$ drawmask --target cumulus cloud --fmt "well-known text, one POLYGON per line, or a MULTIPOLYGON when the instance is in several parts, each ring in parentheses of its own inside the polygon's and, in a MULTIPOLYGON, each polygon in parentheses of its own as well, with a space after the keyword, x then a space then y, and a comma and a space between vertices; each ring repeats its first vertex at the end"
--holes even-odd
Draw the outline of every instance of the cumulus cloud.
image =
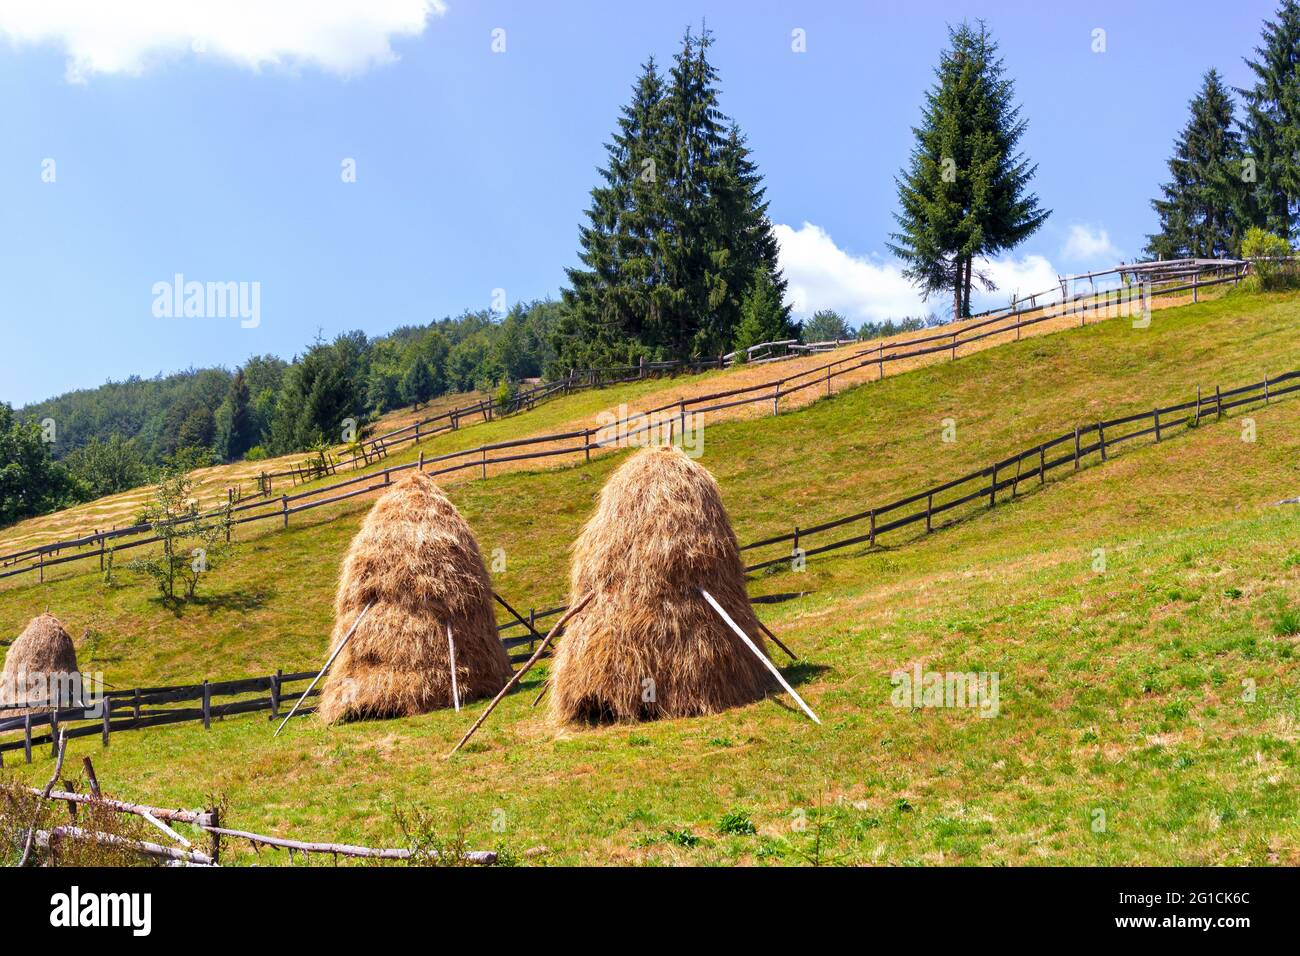
POLYGON ((929 314, 927 308, 896 262, 854 256, 840 249, 824 229, 805 221, 799 229, 776 223, 773 228, 780 247, 779 262, 788 284, 788 297, 794 313, 803 316, 825 308, 835 309, 852 323, 929 314))
MULTIPOLYGON (((806 221, 798 228, 776 223, 773 228, 780 247, 779 262, 788 284, 788 299, 796 316, 807 317, 819 309, 832 308, 852 323, 928 315, 932 311, 946 318, 951 311, 949 297, 933 296, 927 304, 903 273, 903 266, 895 260, 869 256, 854 256, 839 247, 824 229, 806 221)), ((998 291, 984 294, 977 283, 972 290, 972 307, 977 310, 1006 304, 1012 294, 1029 295, 1058 287, 1058 274, 1049 260, 1039 254, 977 261, 975 267, 995 282, 998 291)))
POLYGON ((389 42, 395 37, 420 35, 430 17, 446 12, 445 0, 111 0, 6 0, 0 7, 0 36, 16 46, 55 45, 67 53, 67 77, 70 82, 84 82, 94 74, 139 74, 160 62, 184 56, 210 57, 254 70, 267 66, 290 68, 309 66, 347 76, 397 58, 389 42))
POLYGON ((1112 264, 1118 260, 1120 252, 1111 242, 1107 231, 1103 228, 1093 229, 1086 225, 1075 224, 1071 227, 1061 254, 1067 261, 1093 263, 1097 260, 1105 260, 1107 264, 1112 264))

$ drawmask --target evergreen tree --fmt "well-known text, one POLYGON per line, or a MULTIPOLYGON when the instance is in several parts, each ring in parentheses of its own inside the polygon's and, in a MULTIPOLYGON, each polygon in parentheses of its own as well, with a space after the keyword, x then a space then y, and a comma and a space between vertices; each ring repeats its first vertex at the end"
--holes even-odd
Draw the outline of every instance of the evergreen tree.
POLYGON ((1247 211, 1254 223, 1288 239, 1295 237, 1300 223, 1300 1, 1283 0, 1274 20, 1266 23, 1262 32, 1262 44, 1255 49, 1256 59, 1245 60, 1257 79, 1252 87, 1238 90, 1245 100, 1244 139, 1246 164, 1240 171, 1249 190, 1251 206, 1247 211))
POLYGON ((768 270, 760 267, 754 271, 749 290, 741 306, 741 318, 735 333, 735 350, 744 350, 760 343, 778 341, 793 337, 794 333, 787 319, 788 309, 783 303, 780 291, 768 270))
POLYGON ((571 287, 562 293, 568 312, 557 330, 558 346, 575 365, 599 365, 626 343, 656 339, 648 330, 660 324, 662 268, 658 241, 663 230, 662 170, 665 157, 662 119, 664 88, 653 57, 644 64, 630 103, 621 112, 616 133, 606 147, 607 165, 599 171, 603 183, 592 190, 586 225, 579 228, 580 258, 584 268, 567 269, 571 287))
POLYGON ((225 460, 234 460, 242 457, 246 451, 256 443, 258 437, 253 416, 249 386, 243 369, 239 369, 232 379, 226 396, 216 413, 217 450, 225 460))
POLYGON ((1027 126, 1014 102, 1014 86, 997 54, 997 45, 981 21, 976 29, 965 23, 949 30, 949 49, 942 52, 934 86, 927 92, 921 125, 913 129, 916 140, 907 168, 896 179, 901 209, 894 215, 900 230, 892 235, 891 250, 908 264, 905 273, 927 296, 947 290, 952 294, 954 316, 970 315, 970 293, 975 278, 990 292, 995 286, 974 268, 974 260, 1012 249, 1043 225, 1051 211, 1040 209, 1036 195, 1026 191, 1037 169, 1016 150, 1027 126))
POLYGON ((1204 77, 1202 88, 1190 104, 1191 117, 1181 133, 1168 164, 1171 180, 1161 187, 1163 196, 1151 202, 1160 219, 1159 232, 1148 237, 1147 253, 1158 258, 1215 257, 1233 254, 1238 248, 1248 220, 1244 212, 1247 190, 1240 177, 1242 152, 1240 140, 1233 126, 1233 108, 1229 92, 1213 68, 1204 77))
POLYGON ((707 58, 713 39, 707 30, 697 36, 688 30, 666 79, 660 76, 652 59, 646 65, 607 151, 608 159, 580 234, 582 268, 569 270, 571 287, 563 296, 568 314, 560 323, 555 342, 561 367, 630 362, 638 355, 677 357, 724 352, 734 339, 743 303, 757 268, 763 267, 780 294, 785 288, 760 178, 741 133, 720 110, 717 72, 707 58))
POLYGON ((401 396, 403 401, 417 408, 432 397, 433 389, 433 379, 426 361, 417 357, 408 369, 401 382, 401 396))

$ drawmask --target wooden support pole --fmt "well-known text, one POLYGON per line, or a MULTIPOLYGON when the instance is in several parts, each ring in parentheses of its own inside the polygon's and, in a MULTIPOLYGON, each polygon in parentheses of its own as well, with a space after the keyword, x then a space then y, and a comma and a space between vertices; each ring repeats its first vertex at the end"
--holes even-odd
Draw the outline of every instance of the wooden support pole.
POLYGON ((1103 462, 1107 460, 1107 455, 1104 431, 1104 427, 1102 423, 1098 421, 1097 428, 1099 439, 1099 446, 1101 458, 1103 462))
POLYGON ((1080 434, 1079 427, 1076 425, 1074 432, 1074 470, 1078 471, 1080 467, 1080 434))
POLYGON ((1223 413, 1221 389, 1219 385, 1216 385, 1216 418, 1221 419, 1223 413))
POLYGON ((203 725, 205 730, 210 730, 211 718, 211 694, 209 681, 205 677, 202 687, 202 713, 203 725))
POLYGON ((927 495, 926 518, 926 532, 931 534, 932 528, 933 494, 932 492, 927 495))
POLYGON ((283 527, 287 528, 289 520, 288 501, 287 495, 282 495, 282 505, 283 527))
POLYGON ((25 761, 28 765, 32 763, 32 715, 27 713, 24 717, 24 743, 25 761))
POLYGON ((993 507, 996 502, 996 494, 997 484, 998 466, 995 462, 991 467, 991 480, 989 498, 989 508, 993 507))
POLYGON ((274 719, 278 717, 280 700, 280 678, 283 670, 279 670, 269 677, 270 705, 271 713, 269 719, 274 719))
POLYGON ((798 660, 798 658, 763 622, 756 617, 759 626, 763 633, 779 647, 785 653, 793 660, 798 660))
POLYGON ((876 516, 875 509, 871 509, 869 513, 870 526, 869 529, 869 547, 875 547, 876 523, 876 516))
POLYGON ((1161 440, 1161 433, 1160 412, 1158 407, 1153 410, 1153 415, 1155 435, 1155 440, 1158 444, 1161 440))
POLYGON ((312 681, 304 693, 278 727, 273 736, 277 736, 291 717, 295 714, 317 683, 325 674, 355 633, 358 627, 367 614, 373 602, 366 605, 353 623, 343 639, 329 657, 325 665, 312 681))
POLYGON ((111 716, 111 709, 112 703, 111 699, 105 696, 102 701, 102 745, 107 748, 110 742, 111 716))
POLYGON ((796 701, 803 710, 816 724, 820 725, 821 721, 817 716, 785 679, 769 658, 759 650, 752 640, 735 622, 707 590, 700 589, 700 592, 713 609, 774 676, 783 689, 796 701))
POLYGON ((1195 417, 1193 423, 1195 425, 1199 425, 1201 406, 1201 388, 1198 384, 1197 388, 1195 417))
POLYGON ((511 678, 490 703, 483 713, 469 729, 457 744, 446 756, 449 758, 459 751, 484 722, 508 692, 519 683, 523 676, 540 658, 556 635, 571 618, 584 609, 594 596, 594 592, 588 592, 582 599, 568 609, 547 634, 541 644, 529 659, 511 678))
POLYGON ((1039 469, 1040 485, 1045 484, 1045 446, 1040 445, 1038 450, 1039 452, 1039 469))

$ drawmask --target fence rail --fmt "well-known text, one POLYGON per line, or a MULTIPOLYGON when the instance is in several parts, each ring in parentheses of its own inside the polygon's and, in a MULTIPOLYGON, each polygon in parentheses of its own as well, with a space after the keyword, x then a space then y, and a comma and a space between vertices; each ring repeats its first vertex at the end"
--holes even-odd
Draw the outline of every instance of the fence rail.
MULTIPOLYGON (((435 476, 475 470, 486 480, 489 468, 513 462, 582 455, 589 461, 593 451, 609 450, 636 436, 667 427, 669 436, 688 425, 688 416, 701 416, 739 406, 771 402, 773 415, 779 413, 781 399, 812 389, 824 388, 830 396, 835 380, 865 368, 875 367, 881 380, 889 364, 947 352, 955 362, 960 347, 1011 332, 1077 313, 1083 326, 1092 314, 1114 310, 1126 311, 1122 290, 1106 290, 1057 303, 1060 311, 1041 305, 1001 313, 967 323, 960 330, 931 332, 917 337, 872 345, 811 369, 753 385, 686 398, 630 415, 600 427, 490 443, 361 474, 333 484, 272 498, 228 505, 208 515, 229 511, 232 527, 256 521, 278 520, 287 528, 291 516, 385 489, 395 475, 416 467, 435 476)), ((108 553, 161 542, 150 525, 135 525, 30 548, 0 556, 0 565, 26 558, 28 563, 0 571, 0 579, 35 572, 43 582, 46 567, 98 557, 102 568, 108 553), (62 550, 94 548, 63 556, 62 550), (133 537, 138 539, 109 546, 109 542, 133 537)), ((1192 281, 1147 291, 1147 295, 1169 295, 1239 282, 1248 272, 1241 262, 1218 263, 1211 260, 1212 265, 1192 274, 1192 281), (1201 278, 1208 271, 1214 278, 1201 278)))

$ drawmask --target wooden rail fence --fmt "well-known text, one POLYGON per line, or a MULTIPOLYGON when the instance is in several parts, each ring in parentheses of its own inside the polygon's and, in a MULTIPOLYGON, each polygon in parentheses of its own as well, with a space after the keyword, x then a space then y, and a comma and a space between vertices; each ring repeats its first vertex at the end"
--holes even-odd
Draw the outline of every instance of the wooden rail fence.
MULTIPOLYGON (((254 521, 277 520, 286 528, 291 516, 385 489, 396 475, 415 467, 435 477, 469 470, 487 479, 489 467, 516 462, 582 454, 588 462, 593 452, 611 448, 644 433, 667 430, 671 437, 709 413, 750 404, 770 403, 774 415, 779 413, 781 399, 814 388, 832 394, 834 380, 864 368, 875 367, 882 379, 888 364, 947 352, 955 362, 960 346, 1048 321, 1077 310, 1084 325, 1089 315, 1108 310, 1120 301, 1121 290, 1100 291, 1094 299, 1059 303, 1065 311, 1054 312, 1041 305, 993 315, 952 332, 941 331, 887 344, 882 342, 802 372, 753 385, 686 398, 629 415, 604 426, 491 443, 368 472, 330 485, 272 498, 227 505, 209 515, 229 510, 233 527, 254 521), (615 442, 601 436, 617 435, 615 442)), ((37 546, 0 556, 0 565, 26 559, 26 564, 0 571, 0 579, 33 572, 43 581, 46 567, 98 557, 102 569, 107 553, 161 542, 149 525, 137 525, 37 546), (90 547, 66 556, 59 552, 90 547)), ((1238 263, 1230 273, 1203 280, 1198 272, 1191 282, 1161 288, 1158 294, 1167 295, 1240 281, 1247 273, 1238 263)))

